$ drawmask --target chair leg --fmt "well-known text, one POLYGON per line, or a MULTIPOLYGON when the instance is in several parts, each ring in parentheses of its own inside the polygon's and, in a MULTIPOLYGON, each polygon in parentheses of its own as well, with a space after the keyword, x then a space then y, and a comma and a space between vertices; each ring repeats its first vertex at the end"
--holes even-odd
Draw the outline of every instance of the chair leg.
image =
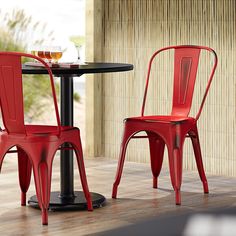
POLYGON ((50 198, 51 178, 51 163, 50 165, 47 161, 43 161, 38 164, 39 163, 33 163, 34 176, 35 180, 36 190, 38 202, 41 209, 42 219, 42 224, 44 225, 48 225, 48 210, 50 198))
POLYGON ((119 160, 118 164, 117 169, 115 180, 113 184, 112 197, 112 198, 116 198, 117 196, 117 194, 118 186, 120 182, 123 169, 124 165, 125 156, 128 143, 132 134, 129 130, 128 128, 125 128, 123 136, 122 141, 120 148, 119 160))
POLYGON ((176 206, 177 205, 181 205, 181 194, 180 190, 182 181, 182 146, 181 148, 177 148, 171 149, 173 148, 168 148, 169 156, 169 161, 170 173, 172 185, 175 191, 176 206))
POLYGON ((78 166, 80 175, 81 182, 84 194, 87 201, 87 207, 88 211, 93 211, 93 207, 91 197, 89 190, 89 189, 87 181, 85 168, 84 164, 82 148, 81 142, 79 139, 79 145, 77 145, 75 151, 77 159, 78 166))
POLYGON ((153 177, 153 188, 157 188, 158 186, 158 184, 157 179, 160 173, 162 167, 164 152, 165 144, 163 139, 157 135, 153 133, 149 132, 147 132, 149 140, 150 155, 151 161, 151 166, 153 177))
POLYGON ((9 147, 10 149, 12 145, 10 144, 6 145, 8 144, 2 143, 1 142, 0 149, 0 172, 1 172, 3 161, 6 154, 9 149, 9 147))
POLYGON ((0 173, 2 169, 2 167, 3 161, 5 156, 5 152, 0 149, 0 173))
POLYGON ((182 180, 182 150, 178 149, 175 149, 174 152, 174 159, 175 157, 174 164, 175 171, 176 185, 176 190, 175 188, 176 196, 176 205, 181 205, 181 195, 180 191, 182 180))
POLYGON ((26 205, 26 194, 28 190, 30 183, 31 178, 31 174, 32 166, 30 160, 25 152, 21 148, 17 147, 18 153, 18 164, 19 180, 21 191, 21 205, 24 206, 26 205))
POLYGON ((190 135, 192 143, 195 156, 195 158, 199 174, 201 180, 203 185, 204 193, 209 193, 207 178, 206 177, 203 164, 201 151, 199 138, 197 130, 196 130, 192 136, 190 135))

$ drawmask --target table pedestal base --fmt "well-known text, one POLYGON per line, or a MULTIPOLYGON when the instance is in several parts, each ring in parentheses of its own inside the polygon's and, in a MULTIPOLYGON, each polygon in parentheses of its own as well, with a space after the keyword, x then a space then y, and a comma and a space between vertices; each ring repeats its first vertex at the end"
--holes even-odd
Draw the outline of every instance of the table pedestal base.
MULTIPOLYGON (((74 192, 75 197, 71 198, 61 198, 60 196, 60 192, 52 192, 50 198, 49 210, 53 211, 82 210, 86 210, 87 208, 87 202, 82 191, 78 191, 74 192)), ((106 200, 105 197, 100 194, 96 193, 90 192, 92 200, 92 203, 94 208, 98 208, 104 205, 106 200)), ((27 203, 31 206, 35 208, 39 208, 38 201, 36 196, 32 196, 27 203)))

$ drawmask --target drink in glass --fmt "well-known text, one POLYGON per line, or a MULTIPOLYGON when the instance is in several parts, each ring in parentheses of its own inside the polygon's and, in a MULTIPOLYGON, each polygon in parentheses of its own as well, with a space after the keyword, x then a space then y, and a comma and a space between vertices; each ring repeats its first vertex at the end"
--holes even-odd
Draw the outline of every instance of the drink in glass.
POLYGON ((44 54, 45 58, 48 59, 48 60, 50 63, 52 59, 51 52, 50 51, 45 51, 44 54))
POLYGON ((35 50, 31 50, 31 54, 35 56, 39 55, 37 54, 39 53, 35 50))
POLYGON ((53 62, 58 63, 58 61, 62 56, 62 52, 61 47, 54 47, 50 50, 52 50, 51 53, 51 58, 55 61, 53 62))
POLYGON ((45 52, 43 51, 38 51, 38 57, 39 57, 43 59, 47 58, 45 56, 45 52))

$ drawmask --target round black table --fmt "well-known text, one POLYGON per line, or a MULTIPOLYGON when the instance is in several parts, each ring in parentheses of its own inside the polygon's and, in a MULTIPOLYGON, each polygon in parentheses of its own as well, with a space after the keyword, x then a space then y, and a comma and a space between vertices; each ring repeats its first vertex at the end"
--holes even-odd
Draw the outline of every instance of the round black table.
MULTIPOLYGON (((128 71, 133 69, 133 65, 129 64, 115 63, 90 63, 86 62, 85 64, 81 65, 77 68, 61 68, 53 67, 51 68, 54 76, 60 77, 61 89, 60 95, 61 97, 61 102, 60 106, 61 110, 61 124, 65 126, 73 126, 73 77, 78 77, 84 74, 97 73, 117 72, 128 71)), ((60 181, 61 183, 60 187, 61 187, 60 191, 51 193, 49 209, 52 210, 68 210, 87 209, 87 204, 84 195, 82 191, 74 191, 73 154, 73 150, 62 150, 60 155, 60 171, 61 177, 60 181)), ((22 65, 22 74, 47 74, 47 70, 42 67, 37 67, 25 65, 22 65)), ((105 197, 100 194, 91 192, 91 195, 94 208, 99 207, 105 202, 105 197)), ((34 207, 38 207, 37 196, 33 196, 28 201, 29 205, 34 207)))

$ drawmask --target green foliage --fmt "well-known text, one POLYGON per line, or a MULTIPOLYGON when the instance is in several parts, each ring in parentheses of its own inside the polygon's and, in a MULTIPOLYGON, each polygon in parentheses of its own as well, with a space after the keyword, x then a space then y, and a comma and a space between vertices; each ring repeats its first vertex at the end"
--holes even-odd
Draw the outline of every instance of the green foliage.
POLYGON ((80 102, 81 98, 79 94, 76 92, 74 92, 73 97, 73 98, 76 102, 80 102))
POLYGON ((0 30, 0 36, 1 34, 0 41, 0 50, 3 51, 22 51, 23 49, 24 48, 20 45, 15 44, 14 41, 13 41, 11 36, 5 31, 1 29, 0 30))
MULTIPOLYGON (((27 16, 23 10, 13 10, 12 14, 11 12, 4 15, 0 14, 0 19, 3 19, 0 23, 0 51, 19 51, 26 52, 28 47, 27 42, 31 42, 33 44, 42 44, 45 37, 49 41, 53 41, 53 34, 52 32, 45 34, 46 25, 38 22, 34 22, 31 16, 27 16), (40 29, 42 39, 34 39, 33 33, 40 29)), ((24 95, 24 103, 25 117, 28 122, 40 116, 44 112, 46 107, 52 102, 52 95, 50 81, 48 76, 36 75, 28 75, 24 77, 23 81, 24 95)), ((57 95, 59 91, 59 84, 55 83, 57 95)))
MULTIPOLYGON (((46 75, 26 75, 23 80, 24 98, 24 110, 26 114, 27 121, 29 122, 43 114, 43 113, 48 111, 48 107, 53 105, 52 104, 52 94, 50 82, 49 77, 46 75)), ((57 95, 57 99, 59 96, 59 84, 55 82, 55 87, 57 95)))
POLYGON ((0 40, 1 40, 1 50, 8 49, 12 50, 17 49, 17 50, 21 49, 21 51, 27 51, 29 41, 32 45, 38 44, 39 45, 43 43, 46 38, 48 42, 49 41, 54 41, 53 32, 47 32, 46 24, 41 23, 33 21, 32 16, 27 16, 23 9, 14 9, 12 12, 4 14, 5 15, 0 14, 0 19, 2 20, 0 23, 0 30, 3 35, 0 40), (40 32, 41 38, 35 38, 35 32, 40 32))
MULTIPOLYGON (((31 45, 42 45, 45 38, 49 42, 54 40, 53 32, 47 32, 46 25, 39 22, 33 21, 32 17, 25 14, 24 10, 20 10, 18 9, 4 15, 0 11, 0 20, 1 18, 0 27, 0 51, 16 51, 27 52, 29 47, 27 42, 31 42, 31 45), (35 38, 35 32, 40 32, 41 38, 35 38)), ((52 93, 51 88, 50 81, 48 76, 38 75, 28 75, 23 78, 24 99, 24 103, 25 119, 29 122, 39 117, 45 112, 47 112, 47 107, 52 105, 52 93)), ((84 37, 73 36, 73 40, 81 45, 82 41, 84 44, 84 37)), ((76 92, 74 96, 75 101, 80 102, 80 95, 76 92)), ((55 82, 55 86, 57 94, 57 97, 59 97, 59 84, 55 82)))

